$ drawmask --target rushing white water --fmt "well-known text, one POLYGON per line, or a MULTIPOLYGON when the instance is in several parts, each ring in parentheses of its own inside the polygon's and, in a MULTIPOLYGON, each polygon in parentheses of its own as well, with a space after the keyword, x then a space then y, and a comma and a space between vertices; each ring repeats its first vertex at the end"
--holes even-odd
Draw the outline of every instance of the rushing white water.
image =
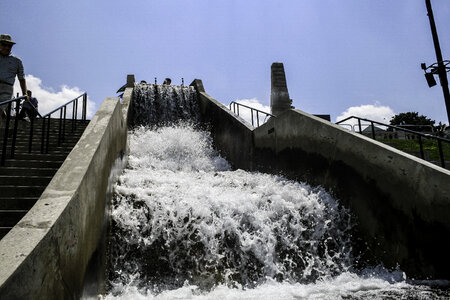
POLYGON ((410 285, 402 272, 388 272, 378 269, 357 273, 352 272, 351 223, 349 214, 324 190, 288 180, 278 176, 240 170, 231 170, 227 162, 212 149, 210 135, 190 124, 153 128, 140 127, 130 133, 130 147, 129 164, 116 185, 112 212, 113 228, 111 260, 113 268, 110 272, 110 290, 107 299, 360 299, 409 298, 428 299, 439 295, 439 290, 432 290, 425 285, 410 285))
POLYGON ((161 125, 181 120, 188 120, 192 122, 197 121, 199 117, 198 108, 195 91, 193 87, 187 86, 188 87, 149 84, 136 84, 133 91, 133 102, 132 109, 133 113, 132 122, 132 126, 141 125, 161 125))
POLYGON ((134 129, 130 133, 130 152, 127 166, 114 188, 111 216, 112 230, 110 245, 109 291, 105 299, 387 299, 436 299, 449 296, 449 283, 438 281, 416 282, 407 279, 402 271, 388 272, 381 267, 358 269, 353 266, 358 259, 352 250, 352 219, 348 211, 323 189, 288 180, 280 176, 231 169, 229 164, 213 150, 210 135, 198 127, 199 114, 194 90, 190 87, 137 84, 134 89, 133 116, 134 129))

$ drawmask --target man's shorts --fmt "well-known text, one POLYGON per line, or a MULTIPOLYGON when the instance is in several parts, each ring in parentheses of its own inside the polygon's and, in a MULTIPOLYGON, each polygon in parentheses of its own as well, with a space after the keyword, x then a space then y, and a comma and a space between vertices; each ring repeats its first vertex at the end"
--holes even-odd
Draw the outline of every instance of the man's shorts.
MULTIPOLYGON (((0 102, 1 102, 12 99, 13 97, 13 86, 8 84, 0 83, 0 102)), ((6 110, 7 106, 6 105, 2 105, 0 108, 2 111, 6 110)))

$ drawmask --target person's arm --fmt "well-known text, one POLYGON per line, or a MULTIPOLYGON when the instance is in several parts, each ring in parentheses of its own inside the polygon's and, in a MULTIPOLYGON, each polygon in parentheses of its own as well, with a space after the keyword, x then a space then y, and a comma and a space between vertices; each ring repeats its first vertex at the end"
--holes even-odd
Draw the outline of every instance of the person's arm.
POLYGON ((19 80, 20 86, 22 91, 22 95, 27 97, 25 101, 29 101, 29 97, 27 94, 27 86, 25 78, 24 69, 22 62, 19 58, 18 60, 18 63, 17 76, 19 80))
POLYGON ((25 78, 21 79, 19 79, 20 85, 22 92, 23 96, 27 96, 26 102, 27 101, 29 101, 29 98, 27 94, 27 87, 25 78))

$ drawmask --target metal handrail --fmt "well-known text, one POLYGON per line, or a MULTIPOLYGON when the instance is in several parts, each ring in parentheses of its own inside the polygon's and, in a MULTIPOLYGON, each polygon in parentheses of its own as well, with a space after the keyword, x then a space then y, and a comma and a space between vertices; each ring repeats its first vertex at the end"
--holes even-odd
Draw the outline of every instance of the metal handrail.
MULTIPOLYGON (((23 96, 15 98, 8 100, 6 100, 2 102, 0 102, 0 106, 2 106, 11 103, 16 102, 18 100, 26 100, 24 99, 28 96, 23 96)), ((41 115, 35 106, 30 102, 29 103, 35 112, 36 112, 37 116, 42 117, 41 115)))
MULTIPOLYGON (((9 132, 9 124, 11 117, 11 111, 12 103, 15 102, 16 104, 15 108, 17 117, 19 114, 20 101, 27 98, 27 96, 22 96, 5 101, 1 102, 0 105, 7 105, 6 114, 5 130, 4 132, 2 150, 2 154, 1 158, 0 165, 3 166, 5 165, 7 145, 9 132)), ((14 123, 13 136, 11 150, 11 158, 14 158, 14 154, 16 141, 18 123, 18 119, 16 117, 14 123)))
MULTIPOLYGON (((65 139, 66 118, 67 106, 71 104, 73 105, 72 114, 72 132, 77 129, 75 120, 77 119, 78 111, 78 102, 81 97, 83 102, 82 105, 81 120, 86 120, 87 104, 87 94, 84 93, 79 96, 69 101, 43 116, 39 113, 34 105, 30 103, 36 112, 40 119, 42 119, 41 149, 41 153, 48 153, 50 137, 50 127, 51 115, 60 110, 59 122, 58 141, 58 147, 65 139)), ((20 97, 0 102, 0 105, 8 105, 5 126, 2 149, 2 154, 0 163, 1 167, 5 165, 6 153, 9 131, 9 125, 11 118, 11 106, 14 101, 16 104, 16 116, 18 116, 19 114, 20 101, 26 98, 26 96, 20 97)), ((18 118, 16 117, 14 122, 14 130, 12 138, 11 154, 11 158, 14 158, 15 146, 17 136, 18 118)), ((31 153, 35 118, 30 118, 30 129, 29 138, 28 153, 31 153)))
POLYGON ((265 122, 268 116, 272 117, 276 117, 275 116, 271 114, 243 104, 232 101, 229 105, 229 109, 239 116, 239 106, 241 106, 247 108, 251 110, 251 120, 252 126, 254 126, 254 122, 253 111, 256 111, 257 127, 259 127, 260 126, 259 121, 259 113, 265 114, 266 115, 264 120, 263 123, 265 122), (232 109, 232 104, 233 106, 233 111, 232 109))
POLYGON ((420 149, 421 158, 424 159, 424 155, 422 139, 423 138, 436 140, 438 145, 439 152, 441 164, 442 167, 445 168, 445 160, 442 147, 442 142, 449 143, 450 145, 450 140, 448 139, 420 132, 415 131, 398 126, 388 124, 355 116, 351 116, 335 123, 338 125, 350 119, 357 119, 358 121, 359 133, 362 134, 362 126, 361 121, 370 122, 372 138, 376 140, 374 125, 375 124, 401 131, 408 133, 413 134, 418 136, 418 141, 420 149))
POLYGON ((48 153, 50 137, 50 131, 51 115, 59 110, 60 114, 59 118, 58 141, 58 147, 65 140, 66 118, 67 109, 68 105, 72 104, 72 124, 71 133, 76 129, 76 124, 75 120, 77 119, 78 111, 78 101, 81 97, 83 102, 82 112, 81 120, 86 120, 87 103, 87 93, 84 93, 69 101, 46 114, 42 118, 42 124, 41 147, 41 153, 48 153))

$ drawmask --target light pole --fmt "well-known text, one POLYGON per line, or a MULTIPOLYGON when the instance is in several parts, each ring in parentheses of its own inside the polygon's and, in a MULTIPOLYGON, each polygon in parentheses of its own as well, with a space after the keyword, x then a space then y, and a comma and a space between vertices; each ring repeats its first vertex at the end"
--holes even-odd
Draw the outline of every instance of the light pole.
POLYGON ((447 76, 447 72, 450 68, 446 66, 449 65, 450 61, 445 61, 443 60, 438 37, 431 4, 431 0, 425 0, 432 34, 435 50, 436 54, 437 62, 427 67, 426 64, 422 63, 422 68, 425 72, 425 76, 430 87, 437 85, 432 74, 438 74, 443 91, 449 124, 450 124, 450 95, 447 76), (426 73, 426 70, 430 68, 432 70, 428 73, 426 73))

